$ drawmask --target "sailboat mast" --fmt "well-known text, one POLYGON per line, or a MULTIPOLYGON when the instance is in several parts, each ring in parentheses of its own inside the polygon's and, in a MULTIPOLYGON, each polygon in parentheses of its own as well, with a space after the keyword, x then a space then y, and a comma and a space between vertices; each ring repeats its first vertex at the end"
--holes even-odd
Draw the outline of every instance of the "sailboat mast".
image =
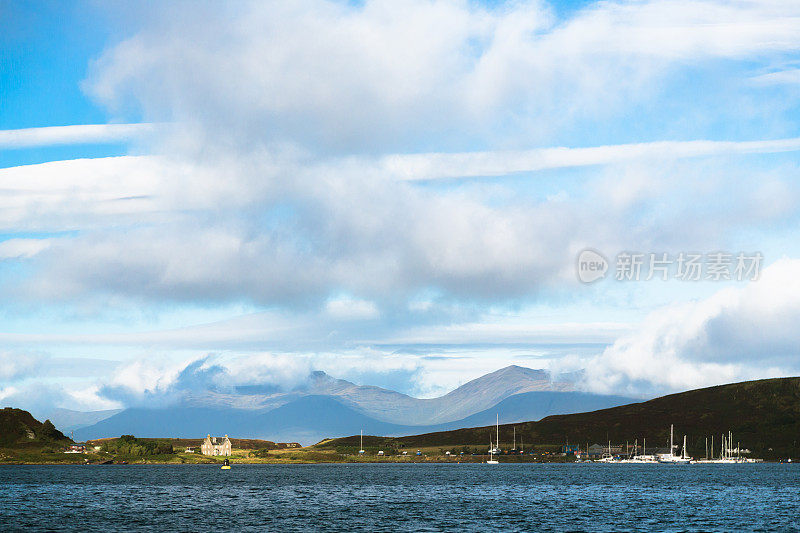
POLYGON ((499 414, 500 413, 496 414, 496 445, 499 452, 499 414))
POLYGON ((515 429, 515 425, 513 428, 513 441, 512 450, 516 450, 516 446, 515 429))
POLYGON ((673 427, 674 427, 671 423, 670 430, 670 454, 671 456, 674 452, 673 435, 673 427))

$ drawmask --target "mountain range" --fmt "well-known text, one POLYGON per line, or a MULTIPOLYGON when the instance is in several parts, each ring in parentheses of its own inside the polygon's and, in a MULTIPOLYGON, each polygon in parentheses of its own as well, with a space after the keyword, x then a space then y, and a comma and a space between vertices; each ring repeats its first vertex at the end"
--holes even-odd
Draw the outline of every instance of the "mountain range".
POLYGON ((626 404, 636 400, 626 397, 594 394, 576 391, 570 379, 553 379, 549 372, 516 366, 509 366, 471 381, 440 397, 421 399, 380 387, 359 385, 329 376, 323 372, 313 372, 302 386, 288 391, 277 390, 273 387, 240 387, 232 391, 210 391, 186 395, 173 405, 157 408, 134 407, 118 411, 84 413, 62 410, 47 415, 63 431, 74 431, 76 440, 82 440, 131 434, 141 437, 170 437, 193 438, 209 434, 312 444, 323 439, 344 436, 362 430, 367 434, 406 435, 484 425, 494 422, 496 415, 505 423, 540 419, 548 415, 581 412, 626 404))
MULTIPOLYGON (((753 456, 769 459, 795 457, 800 453, 800 377, 757 380, 703 388, 591 412, 551 415, 537 421, 501 425, 499 429, 500 443, 507 446, 516 435, 517 441, 557 447, 568 442, 574 444, 601 443, 647 442, 648 447, 664 447, 669 441, 670 425, 674 424, 677 439, 686 434, 690 454, 700 458, 704 455, 712 437, 716 436, 715 449, 718 455, 722 435, 732 431, 735 442, 752 451, 753 456)), ((365 439, 364 446, 380 446, 384 448, 449 447, 467 445, 483 446, 496 431, 491 422, 482 426, 390 438, 376 437, 365 439)), ((356 435, 327 442, 322 447, 357 446, 360 438, 356 435)))

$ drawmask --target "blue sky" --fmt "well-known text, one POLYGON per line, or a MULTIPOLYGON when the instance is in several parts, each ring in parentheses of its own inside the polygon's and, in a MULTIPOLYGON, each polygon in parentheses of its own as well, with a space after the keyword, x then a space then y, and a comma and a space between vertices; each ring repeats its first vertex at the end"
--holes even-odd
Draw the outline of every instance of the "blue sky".
POLYGON ((0 2, 0 363, 0 400, 42 412, 56 406, 88 410, 149 401, 176 388, 178 373, 198 358, 221 368, 219 387, 266 382, 290 385, 317 368, 361 383, 380 383, 414 395, 432 396, 508 364, 583 374, 583 389, 646 396, 724 382, 797 373, 800 254, 795 237, 800 211, 798 172, 799 9, 784 2, 653 0, 638 2, 304 2, 269 2, 144 4, 0 2), (757 281, 616 281, 613 261, 623 251, 659 253, 761 252, 764 260, 757 281), (577 281, 575 257, 586 247, 601 251, 612 264, 606 278, 587 285, 577 281), (103 396, 109 388, 129 390, 125 400, 103 396))

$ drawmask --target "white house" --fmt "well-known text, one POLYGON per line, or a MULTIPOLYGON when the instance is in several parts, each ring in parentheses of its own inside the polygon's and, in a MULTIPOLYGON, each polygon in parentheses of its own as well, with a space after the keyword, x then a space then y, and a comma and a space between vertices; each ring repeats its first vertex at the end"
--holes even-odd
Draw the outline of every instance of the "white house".
POLYGON ((201 452, 203 455, 216 456, 231 456, 231 442, 227 434, 218 444, 217 439, 218 438, 207 435, 207 436, 201 446, 201 452))

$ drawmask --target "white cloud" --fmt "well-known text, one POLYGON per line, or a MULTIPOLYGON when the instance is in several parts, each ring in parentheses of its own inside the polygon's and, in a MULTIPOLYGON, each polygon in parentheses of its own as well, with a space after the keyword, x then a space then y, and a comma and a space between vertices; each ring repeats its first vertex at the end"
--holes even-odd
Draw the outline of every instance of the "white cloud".
POLYGON ((388 174, 407 180, 504 175, 521 172, 532 172, 551 169, 614 164, 641 161, 667 160, 708 156, 723 155, 790 152, 800 150, 800 138, 737 142, 706 141, 672 141, 579 148, 558 147, 519 151, 512 151, 461 153, 441 153, 387 156, 380 162, 388 174))
MULTIPOLYGON (((157 301, 250 301, 261 305, 324 306, 334 294, 346 293, 377 307, 415 296, 431 288, 458 299, 500 301, 524 298, 574 280, 569 269, 577 248, 653 243, 653 226, 694 246, 707 235, 694 236, 677 217, 648 212, 649 227, 627 218, 632 211, 646 212, 657 201, 652 195, 618 199, 609 213, 605 193, 592 201, 556 193, 543 202, 502 190, 495 198, 481 190, 427 190, 388 179, 495 174, 601 164, 655 162, 660 170, 676 158, 796 150, 800 139, 735 143, 700 141, 531 150, 382 156, 363 154, 419 145, 449 146, 452 133, 463 130, 474 144, 493 146, 509 135, 521 138, 546 115, 566 109, 560 101, 591 99, 593 110, 606 110, 609 99, 623 99, 642 82, 664 74, 647 66, 679 63, 682 58, 746 57, 796 49, 791 6, 679 1, 597 4, 562 22, 541 2, 521 2, 490 9, 468 2, 370 1, 358 6, 308 0, 299 3, 249 2, 225 8, 179 4, 153 10, 141 32, 108 50, 93 67, 86 87, 109 106, 139 104, 151 120, 173 122, 157 141, 161 157, 66 162, 0 171, 0 186, 13 191, 0 202, 0 228, 88 231, 55 242, 36 256, 40 270, 25 287, 37 295, 71 300, 88 293, 157 301)), ((639 183, 652 182, 654 170, 641 174, 639 183)), ((711 212, 715 224, 727 216, 711 212)))
POLYGON ((11 386, 8 386, 0 388, 0 402, 7 402, 16 396, 19 392, 18 388, 11 386))
POLYGON ((751 78, 754 83, 764 85, 800 85, 800 69, 792 68, 758 75, 751 78))
POLYGON ((795 326, 800 318, 800 259, 782 259, 763 271, 761 277, 741 289, 725 288, 705 300, 675 305, 648 315, 639 328, 631 334, 623 336, 586 366, 587 386, 593 390, 640 394, 644 391, 672 392, 742 380, 800 374, 800 334, 795 326))
POLYGON ((335 298, 328 301, 325 307, 327 313, 337 319, 368 319, 377 318, 380 314, 377 308, 373 302, 348 298, 335 298))
POLYGON ((94 397, 114 406, 160 406, 206 395, 209 391, 224 394, 233 392, 237 386, 257 386, 277 392, 285 392, 295 390, 306 385, 312 372, 321 370, 333 378, 344 379, 360 385, 381 386, 419 397, 435 397, 446 393, 470 380, 512 364, 535 365, 539 368, 550 363, 545 356, 532 362, 529 350, 501 349, 488 358, 485 352, 465 349, 456 351, 438 350, 425 356, 394 353, 365 347, 341 351, 309 353, 282 353, 264 352, 241 354, 230 354, 187 359, 169 363, 149 360, 145 363, 131 362, 109 379, 104 380, 97 386, 70 393, 71 397, 89 400, 94 397))
MULTIPOLYGON (((558 322, 542 323, 539 317, 523 314, 507 313, 501 316, 481 316, 476 319, 470 311, 437 305, 407 316, 400 315, 378 316, 374 305, 358 302, 355 309, 348 307, 345 314, 330 313, 326 307, 320 312, 312 311, 305 313, 268 312, 251 314, 222 321, 176 329, 117 333, 65 334, 40 333, 34 334, 0 333, 0 342, 9 345, 67 346, 72 345, 121 347, 127 346, 180 353, 188 351, 213 350, 257 353, 269 348, 276 353, 304 354, 359 349, 393 350, 401 346, 413 350, 425 345, 441 346, 454 351, 472 350, 481 345, 489 357, 496 350, 505 350, 509 346, 607 344, 632 330, 632 325, 622 322, 558 322), (363 320, 371 320, 369 327, 364 327, 363 320)), ((109 362, 90 360, 80 364, 107 368, 111 366, 109 362)), ((75 368, 79 361, 67 360, 75 368)), ((53 359, 53 366, 61 359, 53 359)))
POLYGON ((0 228, 21 231, 30 230, 59 231, 114 224, 135 216, 140 222, 142 213, 153 213, 164 207, 157 196, 169 182, 170 174, 157 160, 147 157, 112 157, 97 159, 81 159, 22 166, 0 169, 0 187, 3 191, 0 201, 0 228))
POLYGON ((0 260, 7 259, 29 258, 34 256, 47 248, 50 243, 48 239, 21 239, 17 238, 0 242, 0 260))
POLYGON ((440 344, 445 345, 502 344, 571 343, 611 343, 621 335, 629 332, 631 328, 629 324, 612 322, 531 324, 531 318, 515 319, 512 315, 499 318, 490 318, 481 322, 473 322, 451 325, 424 326, 405 331, 399 331, 387 338, 371 339, 373 344, 440 344))
POLYGON ((570 122, 581 112, 603 116, 635 100, 645 100, 658 92, 657 82, 689 60, 694 63, 718 59, 746 60, 800 50, 800 7, 790 2, 737 2, 678 0, 598 3, 580 11, 566 21, 558 20, 546 4, 538 1, 516 2, 492 8, 457 0, 392 2, 375 0, 353 5, 316 0, 296 2, 243 2, 220 11, 216 6, 180 5, 148 12, 148 27, 111 49, 96 62, 86 87, 111 108, 139 105, 150 118, 200 124, 210 140, 249 146, 285 141, 337 151, 423 144, 438 132, 460 139, 492 136, 508 139, 518 135, 533 135, 570 122))
POLYGON ((27 352, 5 351, 0 353, 0 380, 9 381, 27 378, 35 376, 40 366, 47 357, 41 354, 27 352))
MULTIPOLYGON (((95 296, 154 301, 245 302, 303 308, 329 305, 332 318, 345 304, 335 302, 335 294, 350 294, 364 318, 418 296, 433 287, 442 296, 468 300, 524 299, 542 290, 576 283, 572 268, 576 252, 589 245, 602 250, 700 248, 723 246, 719 238, 741 221, 737 213, 759 214, 748 224, 768 224, 776 217, 791 217, 797 210, 796 196, 784 178, 787 168, 749 170, 734 163, 707 168, 688 162, 658 160, 658 151, 650 147, 642 152, 653 159, 614 165, 586 180, 590 201, 578 195, 553 195, 544 200, 513 196, 501 190, 496 200, 480 188, 432 192, 385 178, 368 165, 303 165, 299 162, 251 159, 243 166, 183 164, 166 157, 132 157, 69 161, 0 170, 0 185, 10 189, 0 220, 7 228, 51 231, 82 230, 65 237, 0 245, 7 257, 32 256, 37 274, 15 288, 15 297, 71 301, 95 296), (716 211, 676 211, 675 206, 707 202, 720 206, 716 211), (645 220, 632 225, 630 215, 645 212, 645 220), (754 175, 767 180, 754 191, 754 175), (720 199, 719 187, 735 192, 720 199)), ((757 150, 765 143, 710 143, 711 150, 757 150)), ((673 144, 664 149, 671 153, 696 154, 696 144, 673 144)))
POLYGON ((150 407, 156 407, 170 403, 179 398, 184 391, 179 389, 179 379, 186 370, 191 367, 190 371, 196 369, 205 363, 205 358, 179 363, 161 360, 152 357, 135 360, 117 369, 109 379, 104 381, 97 391, 98 396, 125 406, 146 405, 150 407))
POLYGON ((105 124, 58 126, 8 130, 0 130, 0 149, 12 149, 71 144, 115 143, 138 140, 154 132, 154 126, 150 124, 142 124, 105 124))
POLYGON ((75 410, 95 410, 119 408, 122 404, 99 395, 96 386, 82 386, 74 387, 57 383, 37 381, 32 381, 16 386, 0 387, 0 401, 5 405, 27 410, 42 421, 54 408, 58 407, 75 410))

